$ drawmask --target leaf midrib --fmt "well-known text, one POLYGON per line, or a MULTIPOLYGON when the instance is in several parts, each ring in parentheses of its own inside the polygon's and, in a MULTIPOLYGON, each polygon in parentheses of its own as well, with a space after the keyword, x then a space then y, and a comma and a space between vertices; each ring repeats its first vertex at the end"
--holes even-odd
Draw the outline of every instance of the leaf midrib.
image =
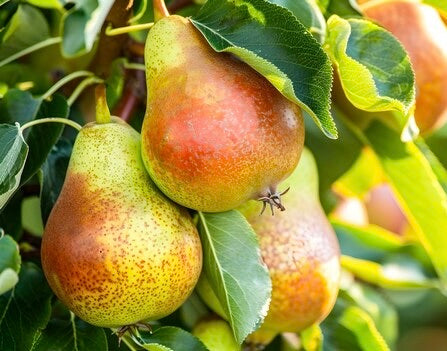
MULTIPOLYGON (((230 310, 230 303, 228 297, 228 292, 227 288, 223 274, 223 269, 220 264, 217 254, 215 250, 214 245, 210 245, 211 251, 215 261, 218 268, 219 275, 223 285, 225 293, 226 306, 229 312, 229 316, 227 316, 230 320, 230 324, 234 334, 236 334, 236 331, 234 327, 233 322, 234 322, 232 314, 230 310)), ((210 244, 212 244, 211 234, 210 234, 207 223, 206 222, 205 217, 201 211, 197 211, 199 216, 210 244)))

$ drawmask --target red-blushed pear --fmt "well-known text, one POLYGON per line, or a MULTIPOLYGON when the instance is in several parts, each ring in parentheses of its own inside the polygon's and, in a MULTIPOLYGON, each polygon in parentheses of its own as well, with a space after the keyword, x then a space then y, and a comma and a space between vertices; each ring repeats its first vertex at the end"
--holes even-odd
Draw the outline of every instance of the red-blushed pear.
POLYGON ((147 174, 141 159, 140 135, 128 125, 116 118, 104 123, 91 123, 83 127, 76 139, 63 187, 46 225, 42 243, 42 265, 49 284, 59 299, 80 318, 96 326, 116 328, 146 320, 158 319, 171 313, 182 304, 192 291, 200 274, 202 263, 202 250, 197 231, 187 211, 166 198, 156 187, 147 174))
POLYGON ((396 200, 396 198, 389 184, 383 183, 372 188, 365 199, 365 204, 367 211, 370 224, 371 223, 382 227, 399 235, 404 235, 404 230, 408 227, 408 222, 406 217, 396 200))
MULTIPOLYGON (((291 189, 284 201, 287 211, 277 213, 273 216, 259 216, 259 209, 255 202, 251 201, 239 208, 252 226, 258 237, 263 260, 268 267, 272 283, 272 295, 268 313, 261 327, 247 338, 247 342, 254 344, 267 344, 280 332, 298 332, 322 320, 329 314, 336 300, 340 273, 339 246, 334 231, 324 213, 318 198, 318 177, 316 165, 311 152, 304 148, 298 167, 283 184, 291 189)), ((221 315, 225 314, 205 276, 203 274, 197 286, 199 294, 211 308, 221 315)))
POLYGON ((403 45, 409 54, 416 78, 416 107, 415 116, 418 127, 424 133, 440 126, 447 121, 447 28, 438 12, 433 7, 414 1, 395 0, 391 1, 374 1, 363 3, 361 7, 365 15, 378 23, 391 32, 403 45))
POLYGON ((302 150, 304 138, 304 125, 300 109, 281 95, 273 85, 249 66, 229 54, 215 52, 188 19, 174 15, 160 19, 150 31, 146 42, 145 55, 148 92, 147 109, 142 129, 142 157, 150 176, 161 190, 174 201, 186 207, 207 212, 217 212, 233 209, 250 199, 262 199, 282 209, 278 193, 287 188, 278 186, 296 167, 302 150))

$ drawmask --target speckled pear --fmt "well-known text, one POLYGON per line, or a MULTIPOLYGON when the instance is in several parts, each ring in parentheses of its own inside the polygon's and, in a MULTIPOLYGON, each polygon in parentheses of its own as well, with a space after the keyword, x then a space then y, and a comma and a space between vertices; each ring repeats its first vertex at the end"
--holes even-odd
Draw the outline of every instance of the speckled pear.
POLYGON ((201 270, 202 258, 201 244, 195 227, 187 211, 172 202, 159 192, 146 173, 140 155, 140 135, 124 122, 114 119, 109 123, 101 124, 93 123, 86 125, 77 136, 62 190, 47 222, 42 243, 42 265, 49 284, 60 300, 79 317, 94 325, 104 327, 118 327, 149 319, 154 320, 168 315, 181 305, 194 288, 201 270))
POLYGON ((267 201, 285 188, 278 189, 278 184, 288 176, 297 165, 303 145, 304 135, 304 125, 300 109, 288 100, 266 79, 249 66, 229 54, 215 52, 188 19, 174 15, 159 20, 150 31, 146 42, 145 55, 148 92, 147 109, 142 129, 142 156, 149 174, 160 189, 169 197, 183 206, 206 212, 217 212, 233 209, 250 199, 263 198, 267 201))
MULTIPOLYGON (((340 273, 339 246, 334 232, 320 204, 318 196, 318 178, 316 165, 311 152, 304 148, 298 167, 283 184, 292 188, 284 201, 287 211, 277 213, 273 216, 259 216, 259 209, 252 200, 239 208, 250 223, 258 236, 262 257, 269 270, 272 283, 272 295, 268 313, 260 329, 248 337, 248 342, 254 344, 267 344, 280 332, 298 332, 313 324, 322 320, 329 314, 336 300, 340 273)), ((197 287, 200 295, 217 313, 222 314, 223 310, 216 306, 217 299, 203 274, 197 287)))

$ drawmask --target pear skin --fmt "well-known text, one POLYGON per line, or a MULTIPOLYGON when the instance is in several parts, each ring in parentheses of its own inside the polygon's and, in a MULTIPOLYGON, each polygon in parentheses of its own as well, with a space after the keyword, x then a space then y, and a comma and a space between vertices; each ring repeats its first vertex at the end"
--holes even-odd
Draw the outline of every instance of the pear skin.
MULTIPOLYGON (((267 345, 277 334, 284 332, 298 332, 322 320, 331 312, 337 296, 340 273, 339 245, 333 229, 324 213, 318 198, 318 176, 315 161, 309 150, 304 149, 298 167, 284 183, 285 187, 290 186, 290 191, 283 201, 288 211, 277 213, 273 216, 259 215, 259 208, 253 200, 238 208, 251 224, 258 237, 263 260, 268 267, 272 283, 272 295, 268 313, 261 327, 247 338, 247 343, 267 345)), ((206 303, 218 313, 222 313, 224 309, 215 307, 218 301, 203 273, 197 286, 199 294, 206 303)))
POLYGON ((415 74, 416 84, 416 105, 415 118, 418 126, 422 133, 426 132, 439 127, 447 121, 447 28, 438 12, 433 7, 413 1, 393 0, 394 1, 382 2, 368 6, 368 3, 364 5, 364 14, 391 32, 403 45, 409 54, 415 74))
POLYGON ((207 212, 218 212, 233 209, 250 199, 256 199, 276 192, 278 184, 290 174, 298 163, 304 140, 304 125, 300 109, 281 95, 273 85, 249 66, 226 53, 216 53, 188 19, 174 15, 162 19, 155 24, 147 37, 145 58, 146 64, 148 93, 147 108, 142 130, 142 157, 150 176, 161 190, 174 201, 186 207, 207 212))
POLYGON ((408 226, 408 221, 398 203, 391 187, 388 183, 382 183, 371 189, 365 200, 365 205, 367 210, 369 221, 372 224, 377 225, 390 231, 398 235, 403 235, 405 230, 408 226))
POLYGON ((200 274, 202 263, 201 245, 197 231, 187 211, 167 199, 155 186, 146 173, 140 154, 140 135, 125 123, 114 120, 110 123, 102 124, 91 123, 83 128, 77 137, 62 190, 47 222, 42 243, 42 265, 49 284, 60 300, 79 317, 96 326, 116 328, 149 319, 157 319, 168 315, 180 306, 192 291, 200 274))
POLYGON ((241 351, 241 347, 236 341, 234 337, 233 333, 230 327, 227 322, 221 319, 217 318, 203 320, 196 325, 193 330, 193 334, 197 337, 204 343, 208 350, 213 351, 241 351))
POLYGON ((268 267, 272 282, 272 297, 268 313, 261 328, 278 332, 295 332, 303 330, 311 325, 324 319, 331 311, 337 297, 340 272, 340 265, 339 258, 340 254, 339 245, 333 229, 324 213, 318 198, 318 176, 315 161, 309 150, 305 149, 302 154, 299 165, 293 173, 284 183, 285 187, 290 187, 290 192, 283 200, 288 211, 276 213, 272 216, 260 216, 257 208, 251 201, 239 209, 250 223, 258 236, 263 260, 268 267))

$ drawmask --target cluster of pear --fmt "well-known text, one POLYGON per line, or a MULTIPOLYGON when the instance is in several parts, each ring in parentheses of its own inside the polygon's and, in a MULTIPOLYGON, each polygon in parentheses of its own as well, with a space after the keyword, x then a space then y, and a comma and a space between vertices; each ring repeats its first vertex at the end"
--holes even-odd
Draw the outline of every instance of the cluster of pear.
POLYGON ((374 1, 363 1, 361 7, 365 15, 391 32, 402 44, 408 53, 415 73, 416 85, 416 104, 415 117, 417 125, 422 133, 427 133, 443 125, 447 120, 447 26, 438 12, 432 7, 421 2, 408 0, 374 1))
MULTIPOLYGON (((148 35, 145 54, 148 91, 147 109, 141 135, 118 118, 110 118, 103 93, 98 96, 97 122, 84 126, 77 136, 62 190, 46 224, 42 245, 42 265, 49 284, 60 300, 79 317, 96 326, 117 328, 163 317, 171 313, 185 301, 198 282, 202 266, 202 249, 197 230, 186 207, 198 211, 217 212, 238 208, 252 225, 259 238, 262 257, 270 272, 273 288, 269 312, 261 328, 248 339, 253 343, 267 344, 277 333, 300 330, 323 319, 331 310, 337 294, 340 269, 338 242, 318 200, 318 179, 315 162, 309 151, 303 148, 304 126, 300 109, 281 95, 267 80, 247 65, 229 55, 215 53, 188 19, 178 16, 169 16, 158 21, 148 35), (273 216, 259 216, 262 205, 249 199, 263 201, 271 207, 282 209, 273 216), (290 191, 282 202, 276 186, 280 185, 290 191)), ((220 308, 212 300, 214 293, 203 276, 198 288, 204 299, 218 313, 220 308)))

